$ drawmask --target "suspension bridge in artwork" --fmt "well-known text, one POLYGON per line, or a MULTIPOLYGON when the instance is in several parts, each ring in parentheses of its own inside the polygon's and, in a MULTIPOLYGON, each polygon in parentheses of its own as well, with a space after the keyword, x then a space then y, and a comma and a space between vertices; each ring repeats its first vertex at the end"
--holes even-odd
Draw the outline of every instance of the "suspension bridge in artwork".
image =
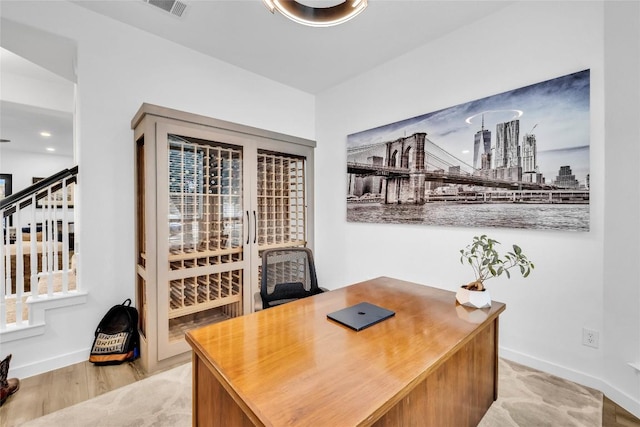
POLYGON ((527 202, 541 201, 552 203, 588 202, 589 190, 563 189, 555 185, 537 182, 519 167, 501 168, 491 168, 485 163, 483 168, 477 169, 448 152, 426 137, 427 133, 417 133, 391 141, 377 143, 347 148, 347 165, 349 195, 369 194, 372 201, 380 201, 384 203, 424 203, 429 201, 446 200, 452 199, 450 194, 426 191, 452 184, 475 190, 455 193, 455 200, 460 200, 485 202, 505 200, 527 202))

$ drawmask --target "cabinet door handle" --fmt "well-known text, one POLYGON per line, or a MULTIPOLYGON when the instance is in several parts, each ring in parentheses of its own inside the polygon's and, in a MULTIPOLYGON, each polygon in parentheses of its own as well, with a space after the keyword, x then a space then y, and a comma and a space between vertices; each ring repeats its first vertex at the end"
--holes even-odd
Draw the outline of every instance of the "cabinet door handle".
POLYGON ((256 212, 257 211, 253 210, 254 224, 254 239, 253 243, 256 244, 257 238, 257 219, 256 212))
POLYGON ((250 215, 248 210, 246 211, 247 221, 247 238, 246 243, 248 246, 250 239, 250 215))

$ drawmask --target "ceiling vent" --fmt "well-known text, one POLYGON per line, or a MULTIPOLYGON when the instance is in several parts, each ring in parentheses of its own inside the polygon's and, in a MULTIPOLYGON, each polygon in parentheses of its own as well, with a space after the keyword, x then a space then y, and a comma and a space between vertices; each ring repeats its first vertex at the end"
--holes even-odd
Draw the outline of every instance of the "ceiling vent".
POLYGON ((174 0, 143 0, 144 2, 159 8, 169 13, 178 17, 181 17, 185 10, 187 6, 186 4, 180 1, 174 0))

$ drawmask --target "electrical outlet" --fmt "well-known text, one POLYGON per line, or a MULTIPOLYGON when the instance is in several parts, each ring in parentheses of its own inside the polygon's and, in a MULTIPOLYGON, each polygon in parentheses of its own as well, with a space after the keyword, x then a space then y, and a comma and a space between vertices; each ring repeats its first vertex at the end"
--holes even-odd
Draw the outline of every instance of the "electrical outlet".
POLYGON ((589 347, 598 348, 599 346, 599 332, 595 330, 584 328, 583 329, 583 335, 582 344, 589 347))

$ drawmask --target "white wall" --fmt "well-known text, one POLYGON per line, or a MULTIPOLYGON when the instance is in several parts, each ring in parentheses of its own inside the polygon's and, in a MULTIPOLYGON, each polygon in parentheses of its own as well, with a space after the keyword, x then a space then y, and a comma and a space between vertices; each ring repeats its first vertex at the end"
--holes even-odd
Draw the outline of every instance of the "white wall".
POLYGON ((0 169, 5 173, 12 174, 12 189, 14 193, 23 189, 32 184, 32 177, 38 177, 43 178, 48 177, 67 168, 72 168, 75 164, 73 157, 69 156, 42 154, 12 150, 2 150, 0 161, 0 169))
MULTIPOLYGON (((604 55, 604 7, 602 2, 520 2, 317 96, 316 162, 319 173, 316 178, 316 258, 323 286, 334 288, 380 275, 390 276, 452 290, 471 280, 471 272, 459 264, 459 252, 476 234, 485 233, 506 244, 519 243, 537 266, 530 278, 497 279, 489 285, 493 299, 507 303, 500 325, 500 355, 600 389, 630 409, 640 414, 640 381, 626 361, 640 361, 640 335, 638 283, 638 197, 637 148, 633 149, 624 169, 611 175, 605 169, 605 155, 619 147, 605 144, 605 83, 607 67, 604 55), (591 231, 573 232, 475 228, 399 225, 346 223, 345 182, 346 135, 556 77, 591 68, 591 231), (603 259, 613 270, 617 246, 623 243, 624 236, 630 241, 625 261, 631 262, 618 273, 624 284, 609 280, 603 269, 603 259), (611 237, 611 255, 604 253, 605 232, 620 224, 608 223, 605 213, 626 209, 625 199, 632 206, 624 216, 625 231, 611 237), (603 306, 603 293, 630 287, 630 300, 618 303, 625 306, 624 312, 617 312, 614 302, 603 306), (601 348, 595 349, 581 345, 583 326, 600 331, 601 348), (622 196, 606 200, 616 204, 605 209, 605 190, 615 192, 630 187, 622 196), (614 326, 605 328, 605 317, 615 316, 614 326), (623 347, 626 353, 624 358, 614 354, 623 347)), ((625 108, 624 99, 616 98, 607 108, 625 108)), ((607 31, 616 31, 617 22, 607 25, 607 31)), ((637 145, 638 137, 624 143, 637 145)), ((638 20, 631 21, 630 28, 637 28, 638 20)))
POLYGON ((638 167, 640 154, 640 1, 607 2, 604 18, 605 28, 605 137, 606 143, 605 186, 604 293, 604 380, 611 386, 626 392, 635 401, 634 413, 640 418, 640 282, 639 278, 640 240, 640 203, 638 186, 640 182, 640 171, 638 167), (636 371, 628 363, 635 363, 636 371))
MULTIPOLYGON (((2 354, 13 353, 12 376, 23 377, 87 359, 97 323, 111 306, 134 296, 134 143, 130 122, 142 103, 146 102, 310 139, 314 138, 314 98, 310 95, 287 87, 101 16, 68 2, 2 1, 0 9, 3 18, 73 40, 77 45, 77 157, 80 168, 78 196, 81 208, 76 229, 77 248, 81 254, 80 283, 89 293, 87 305, 48 311, 47 334, 28 340, 10 342, 2 345, 2 354)), ((16 38, 28 42, 31 37, 16 38)))
POLYGON ((72 113, 74 110, 74 94, 73 83, 60 81, 60 82, 45 81, 9 73, 3 72, 0 81, 2 89, 1 99, 5 101, 28 105, 63 112, 72 113))
POLYGON ((18 22, 5 20, 2 24, 2 47, 13 52, 20 52, 20 56, 46 69, 70 82, 77 82, 76 65, 76 46, 74 41, 34 27, 28 28, 18 22))

